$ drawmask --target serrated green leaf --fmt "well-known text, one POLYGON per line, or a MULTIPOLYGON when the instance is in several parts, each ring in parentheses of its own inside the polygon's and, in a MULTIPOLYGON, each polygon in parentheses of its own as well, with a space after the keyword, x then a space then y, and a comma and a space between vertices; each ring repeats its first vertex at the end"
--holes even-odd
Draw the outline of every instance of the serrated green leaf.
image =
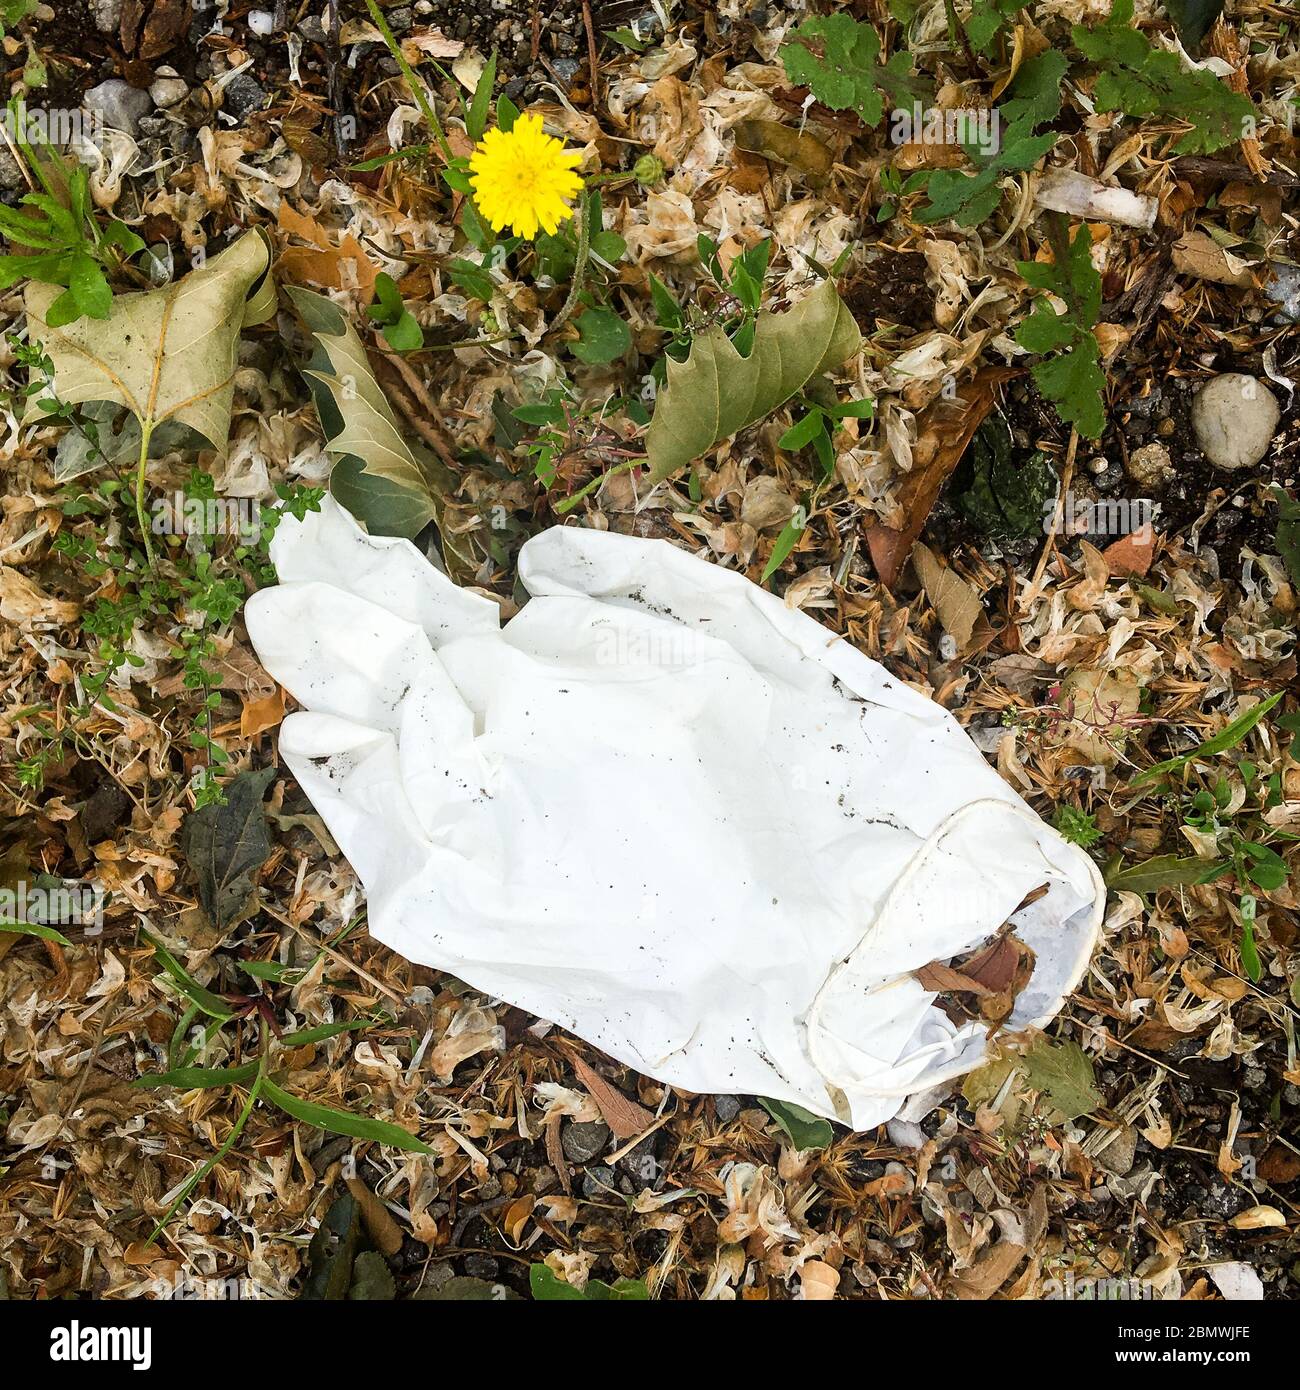
POLYGON ((1081 435, 1091 439, 1099 438, 1105 427, 1105 414, 1102 399, 1106 381, 1099 365, 1099 349, 1095 339, 1089 334, 1080 336, 1071 348, 1057 356, 1035 364, 1031 371, 1036 384, 1044 396, 1053 402, 1061 419, 1067 424, 1075 425, 1081 435))
POLYGON ((685 361, 666 360, 667 386, 658 399, 645 442, 653 481, 661 480, 689 464, 718 442, 771 413, 802 389, 809 380, 840 365, 859 348, 862 335, 831 281, 825 281, 785 314, 761 313, 756 320, 753 345, 748 356, 743 358, 717 325, 696 337, 685 361))
POLYGON ((1194 128, 1173 146, 1176 154, 1208 154, 1242 139, 1255 119, 1255 110, 1248 98, 1231 90, 1215 73, 1206 69, 1185 70, 1178 54, 1155 48, 1132 24, 1133 0, 1116 0, 1105 23, 1091 29, 1076 24, 1073 31, 1075 46, 1102 69, 1092 95, 1097 111, 1121 111, 1130 116, 1172 118, 1190 123, 1194 128))
POLYGON ((883 94, 896 95, 911 89, 912 57, 905 52, 895 54, 886 65, 879 64, 880 39, 873 27, 839 11, 831 15, 808 19, 791 32, 789 41, 779 52, 790 82, 809 87, 818 101, 833 110, 853 109, 868 126, 879 124, 883 114, 883 94))
POLYGON ((1028 1084, 1043 1095, 1064 1121, 1075 1119, 1096 1109, 1102 1102, 1102 1096, 1095 1086, 1092 1062, 1077 1044, 1072 1042, 1056 1042, 1040 1036, 1024 1053, 1022 1062, 1028 1084))
POLYGON ((1024 125, 1031 129, 1053 120, 1059 115, 1062 102, 1061 85, 1069 66, 1066 55, 1054 49, 1049 49, 1023 63, 1008 91, 1008 98, 998 109, 1003 123, 1009 127, 1024 125))

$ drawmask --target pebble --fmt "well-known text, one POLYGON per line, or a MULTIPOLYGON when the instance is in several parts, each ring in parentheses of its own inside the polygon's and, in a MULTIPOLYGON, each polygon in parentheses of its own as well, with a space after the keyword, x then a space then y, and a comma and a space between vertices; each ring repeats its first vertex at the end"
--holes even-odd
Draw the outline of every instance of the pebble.
POLYGON ((7 148, 0 146, 0 189, 7 192, 26 188, 26 182, 21 169, 17 161, 7 148))
POLYGON ((604 1165, 593 1165, 585 1169, 582 1180, 582 1191, 585 1198, 592 1201, 608 1201, 618 1194, 619 1188, 615 1170, 604 1165))
POLYGON ((609 1141, 611 1131, 602 1121, 580 1122, 574 1121, 565 1125, 561 1136, 563 1152, 568 1160, 575 1164, 586 1164, 602 1153, 609 1141))
POLYGON ((1130 479, 1146 492, 1161 491, 1176 476, 1169 450, 1163 443, 1154 442, 1133 451, 1128 457, 1126 471, 1130 479))
POLYGON ((247 16, 247 21, 250 31, 260 37, 265 37, 273 33, 275 28, 275 17, 273 13, 263 10, 252 10, 247 16))
POLYGON ((224 113, 239 120, 263 108, 268 94, 258 81, 247 72, 236 75, 223 89, 222 108, 224 113))
POLYGON ((97 30, 101 33, 118 36, 121 22, 122 0, 90 0, 90 10, 97 30))
POLYGON ((718 1121, 725 1124, 729 1123, 734 1120, 739 1113, 741 1106, 739 1097, 732 1095, 719 1095, 714 1098, 715 1113, 718 1121))
POLYGON ((188 84, 183 80, 173 75, 171 76, 158 76, 149 89, 149 94, 157 108, 164 109, 177 105, 188 95, 188 84))
POLYGON ((472 1277, 490 1281, 496 1279, 500 1271, 500 1265, 498 1260, 492 1256, 476 1252, 465 1257, 464 1266, 466 1274, 472 1277))
POLYGON ((1214 378, 1193 398, 1192 423, 1199 445, 1212 464, 1226 470, 1251 467, 1264 457, 1281 416, 1277 398, 1258 378, 1242 373, 1225 373, 1214 378))
POLYGON ((642 1185, 648 1185, 654 1182, 658 1172, 658 1165, 655 1153, 655 1135, 650 1135, 619 1160, 619 1167, 629 1176, 642 1185))
POLYGON ((86 91, 81 102, 85 109, 100 116, 107 127, 123 131, 133 136, 137 133, 139 120, 152 109, 152 101, 148 92, 136 88, 119 78, 111 78, 86 91))

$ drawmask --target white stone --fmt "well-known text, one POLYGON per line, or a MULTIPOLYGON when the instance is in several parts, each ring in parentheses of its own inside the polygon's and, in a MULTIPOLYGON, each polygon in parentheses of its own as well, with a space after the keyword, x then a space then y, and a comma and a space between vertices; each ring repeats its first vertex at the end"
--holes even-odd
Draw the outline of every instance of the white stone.
POLYGON ((1275 396, 1258 378, 1242 373, 1227 373, 1215 377, 1195 397, 1192 408, 1192 422, 1198 444, 1212 463, 1218 467, 1230 470, 1252 467, 1264 457, 1280 418, 1280 408, 1275 396))
POLYGON ((154 104, 159 108, 164 109, 174 106, 186 97, 189 89, 185 81, 176 77, 158 77, 151 85, 149 91, 154 104))

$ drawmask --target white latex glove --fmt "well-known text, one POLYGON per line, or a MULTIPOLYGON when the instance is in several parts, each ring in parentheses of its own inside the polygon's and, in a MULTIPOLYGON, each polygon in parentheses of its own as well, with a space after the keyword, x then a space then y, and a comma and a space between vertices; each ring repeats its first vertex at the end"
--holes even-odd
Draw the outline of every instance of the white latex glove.
POLYGON ((564 1027, 644 1074, 693 1091, 762 1094, 862 1128, 894 1116, 907 1096, 976 1067, 985 1053, 985 1026, 952 1024, 910 972, 977 947, 1041 884, 1050 891, 1016 916, 1017 932, 1038 957, 1009 1025, 1045 1023, 1082 976, 1097 935, 1106 894, 1092 860, 1039 820, 992 769, 950 716, 814 621, 747 580, 670 545, 574 527, 554 528, 526 542, 518 573, 533 598, 502 630, 493 601, 457 587, 406 541, 369 537, 330 499, 303 523, 283 519, 271 550, 281 583, 249 600, 247 626, 262 663, 308 709, 283 722, 280 751, 366 886, 371 934, 398 952, 564 1027))

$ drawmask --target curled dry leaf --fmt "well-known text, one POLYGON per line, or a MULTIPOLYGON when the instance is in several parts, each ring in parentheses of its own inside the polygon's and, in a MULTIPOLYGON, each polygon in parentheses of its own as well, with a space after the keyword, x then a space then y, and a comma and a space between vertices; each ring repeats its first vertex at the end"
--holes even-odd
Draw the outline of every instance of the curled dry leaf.
POLYGON ((993 408, 1000 383, 1019 374, 1015 369, 992 367, 982 369, 970 382, 958 389, 956 400, 937 399, 918 420, 918 442, 914 452, 925 461, 906 475, 896 491, 906 522, 897 530, 875 522, 866 526, 866 536, 873 563, 883 584, 892 590, 943 486, 960 461, 976 430, 993 408))
POLYGON ((645 440, 653 481, 659 481, 684 468, 718 442, 771 413, 802 389, 813 377, 837 367, 859 349, 861 338, 857 325, 829 279, 784 314, 760 313, 750 355, 743 359, 718 325, 695 337, 689 357, 681 363, 667 358, 667 386, 660 396, 645 440))

